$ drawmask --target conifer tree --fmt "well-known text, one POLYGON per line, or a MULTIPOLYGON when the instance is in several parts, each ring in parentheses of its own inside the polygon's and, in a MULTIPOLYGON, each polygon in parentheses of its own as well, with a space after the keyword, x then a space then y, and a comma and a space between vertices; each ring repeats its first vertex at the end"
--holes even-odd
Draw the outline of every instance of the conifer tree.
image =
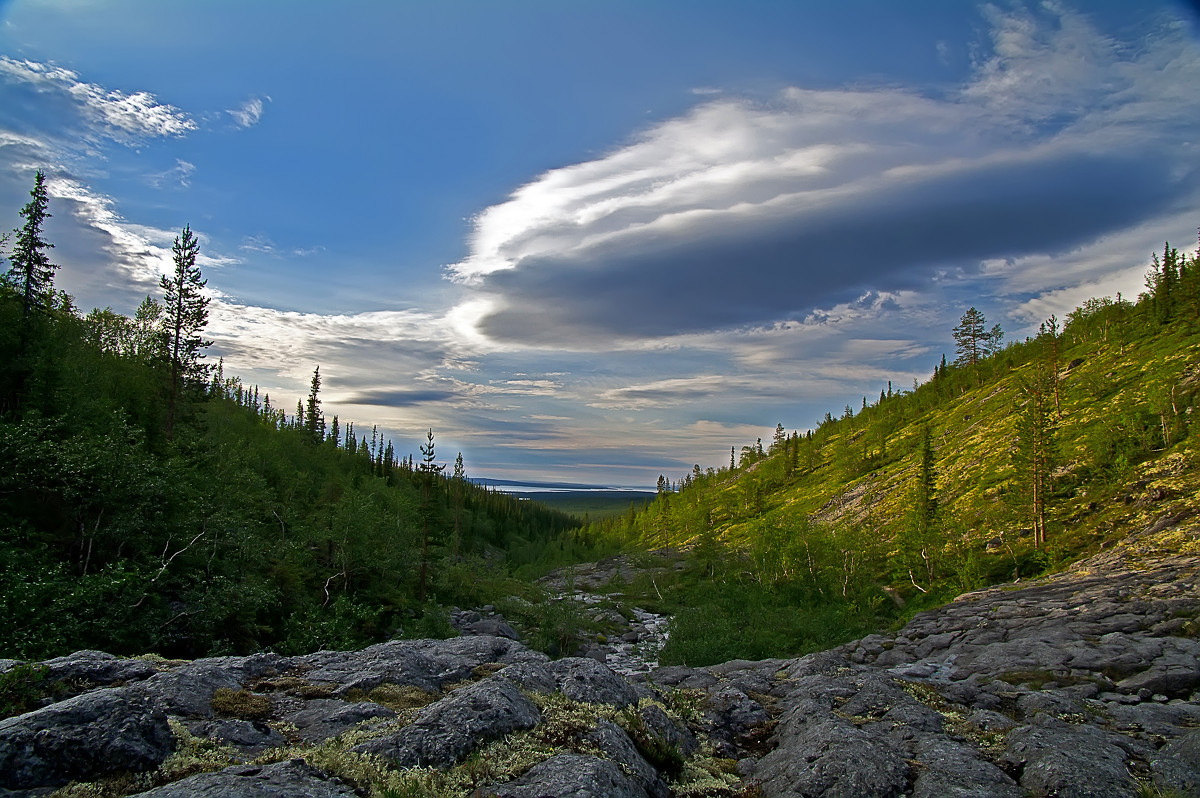
POLYGON ((51 215, 47 212, 48 202, 44 173, 39 170, 35 176, 35 185, 30 194, 32 198, 19 213, 25 220, 22 227, 14 231, 15 237, 12 251, 9 256, 11 266, 5 280, 16 289, 21 296, 23 317, 27 319, 32 312, 50 309, 53 292, 53 279, 57 266, 51 263, 47 251, 54 246, 42 238, 42 226, 51 215))
POLYGON ((772 454, 781 450, 786 440, 786 432, 781 422, 778 422, 775 430, 770 450, 772 454))
POLYGON ((321 410, 319 395, 321 380, 318 365, 314 371, 304 414, 303 428, 307 439, 310 443, 319 444, 325 440, 325 420, 321 410))
POLYGON ((1013 453, 1013 462, 1018 472, 1019 495, 1023 496, 1033 527, 1035 548, 1046 542, 1047 501, 1055 462, 1054 442, 1056 426, 1052 403, 1052 378, 1046 364, 1039 359, 1032 362, 1032 372, 1022 380, 1021 388, 1026 400, 1017 417, 1017 445, 1013 453))
POLYGON ((958 357, 957 364, 972 366, 978 363, 986 353, 986 346, 988 338, 985 315, 972 306, 960 319, 960 324, 953 329, 952 333, 956 342, 958 357))
POLYGON ((202 339, 202 332, 207 323, 209 299, 202 293, 206 284, 196 263, 200 245, 188 225, 176 239, 172 248, 175 270, 173 277, 161 276, 160 285, 164 292, 164 318, 170 356, 170 378, 166 432, 168 438, 172 435, 180 397, 189 380, 202 380, 206 370, 200 362, 204 358, 203 350, 213 342, 202 339))
POLYGON ((434 482, 444 469, 444 464, 437 464, 433 429, 429 429, 426 444, 418 445, 423 458, 419 466, 421 477, 423 506, 422 557, 418 589, 418 599, 423 602, 426 596, 429 558, 431 499, 434 482))
POLYGON ((923 567, 926 584, 932 586, 935 577, 940 551, 937 519, 938 513, 938 500, 936 494, 936 474, 931 432, 928 426, 924 425, 921 431, 921 457, 918 471, 909 495, 907 524, 900 541, 903 548, 902 559, 907 562, 909 581, 924 593, 928 590, 918 585, 913 574, 913 566, 923 567))

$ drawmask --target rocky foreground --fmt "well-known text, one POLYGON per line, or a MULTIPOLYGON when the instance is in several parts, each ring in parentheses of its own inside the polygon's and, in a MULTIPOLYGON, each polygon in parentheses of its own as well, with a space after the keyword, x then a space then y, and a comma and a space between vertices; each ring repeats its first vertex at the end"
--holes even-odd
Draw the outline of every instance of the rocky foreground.
MULTIPOLYGON (((834 650, 792 660, 733 662, 706 668, 668 667, 626 680, 592 658, 552 660, 507 637, 485 634, 440 641, 395 641, 354 652, 321 652, 297 658, 267 654, 186 662, 118 658, 86 651, 45 663, 44 706, 0 722, 0 795, 290 796, 419 795, 538 796, 1115 796, 1200 794, 1200 557, 1142 558, 1108 555, 1046 581, 978 591, 916 618, 896 635, 874 635, 834 650)), ((0 660, 0 671, 12 673, 19 663, 0 660)))

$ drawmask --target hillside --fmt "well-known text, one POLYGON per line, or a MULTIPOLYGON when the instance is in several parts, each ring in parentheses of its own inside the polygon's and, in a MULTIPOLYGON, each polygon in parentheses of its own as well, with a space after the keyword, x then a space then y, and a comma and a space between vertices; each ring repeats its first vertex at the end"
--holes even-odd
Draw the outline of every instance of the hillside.
POLYGON ((273 407, 270 398, 196 359, 182 380, 174 381, 162 309, 149 297, 135 319, 100 310, 82 315, 67 296, 51 291, 45 305, 28 311, 11 281, 0 289, 0 528, 0 657, 47 658, 87 647, 122 654, 189 656, 361 646, 398 636, 447 637, 451 604, 474 606, 514 595, 530 599, 523 628, 537 630, 543 596, 511 575, 516 568, 589 553, 574 552, 569 534, 580 523, 567 514, 474 485, 461 473, 450 473, 430 431, 416 463, 377 433, 321 414, 318 373, 307 403, 290 416, 273 407))
MULTIPOLYGON (((649 550, 683 550, 688 568, 630 592, 679 614, 663 661, 709 664, 737 656, 790 656, 840 642, 985 585, 1051 573, 1147 528, 1176 527, 1200 509, 1200 453, 1191 432, 1200 378, 1200 262, 1168 250, 1148 277, 1150 290, 1135 303, 1111 298, 1090 300, 1062 321, 1050 318, 1036 337, 984 352, 975 363, 939 364, 931 380, 907 390, 884 389, 802 435, 779 428, 773 441, 743 447, 739 462, 723 469, 694 470, 675 483, 667 479, 655 502, 636 515, 593 522, 585 534, 649 550), (1170 281, 1163 277, 1162 262, 1173 263, 1170 281)), ((1197 537, 1180 532, 1155 540, 1155 553, 1197 553, 1197 537)))

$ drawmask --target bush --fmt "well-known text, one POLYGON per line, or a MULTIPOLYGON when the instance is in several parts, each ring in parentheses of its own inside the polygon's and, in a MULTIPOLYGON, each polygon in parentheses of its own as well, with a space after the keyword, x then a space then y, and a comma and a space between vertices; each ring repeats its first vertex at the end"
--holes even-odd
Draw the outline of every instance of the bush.
POLYGON ((0 719, 22 714, 36 708, 44 694, 41 686, 48 671, 45 667, 34 663, 25 663, 17 665, 0 675, 0 719))
POLYGON ((229 688, 217 688, 211 701, 212 710, 222 716, 246 720, 262 720, 269 717, 272 707, 270 699, 265 696, 255 694, 244 689, 235 691, 229 688))

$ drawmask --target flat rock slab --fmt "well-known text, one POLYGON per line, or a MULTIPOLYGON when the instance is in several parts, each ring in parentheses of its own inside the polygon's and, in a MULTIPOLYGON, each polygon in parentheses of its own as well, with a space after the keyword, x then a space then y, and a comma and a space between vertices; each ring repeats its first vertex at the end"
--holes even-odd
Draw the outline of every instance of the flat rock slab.
POLYGON ((546 655, 530 650, 520 643, 506 638, 480 635, 442 640, 398 640, 372 646, 357 652, 320 652, 295 659, 295 664, 305 672, 305 678, 313 683, 333 685, 335 695, 343 696, 353 690, 369 691, 383 684, 412 685, 431 693, 438 693, 450 684, 474 678, 474 670, 484 664, 546 663, 550 659, 546 655))
POLYGON ((235 766, 218 772, 196 775, 137 795, 148 798, 350 798, 358 795, 355 791, 343 783, 310 766, 302 760, 291 760, 264 766, 235 766))
POLYGON ((371 719, 395 717, 396 713, 391 709, 369 701, 351 702, 334 699, 315 699, 306 701, 302 709, 285 715, 283 719, 296 727, 300 739, 305 743, 316 744, 349 730, 363 722, 371 719))
POLYGON ((494 788, 485 788, 482 795, 500 798, 597 798, 647 798, 647 792, 632 778, 626 775, 619 766, 610 761, 592 756, 573 754, 559 754, 535 766, 522 777, 508 784, 494 788))

